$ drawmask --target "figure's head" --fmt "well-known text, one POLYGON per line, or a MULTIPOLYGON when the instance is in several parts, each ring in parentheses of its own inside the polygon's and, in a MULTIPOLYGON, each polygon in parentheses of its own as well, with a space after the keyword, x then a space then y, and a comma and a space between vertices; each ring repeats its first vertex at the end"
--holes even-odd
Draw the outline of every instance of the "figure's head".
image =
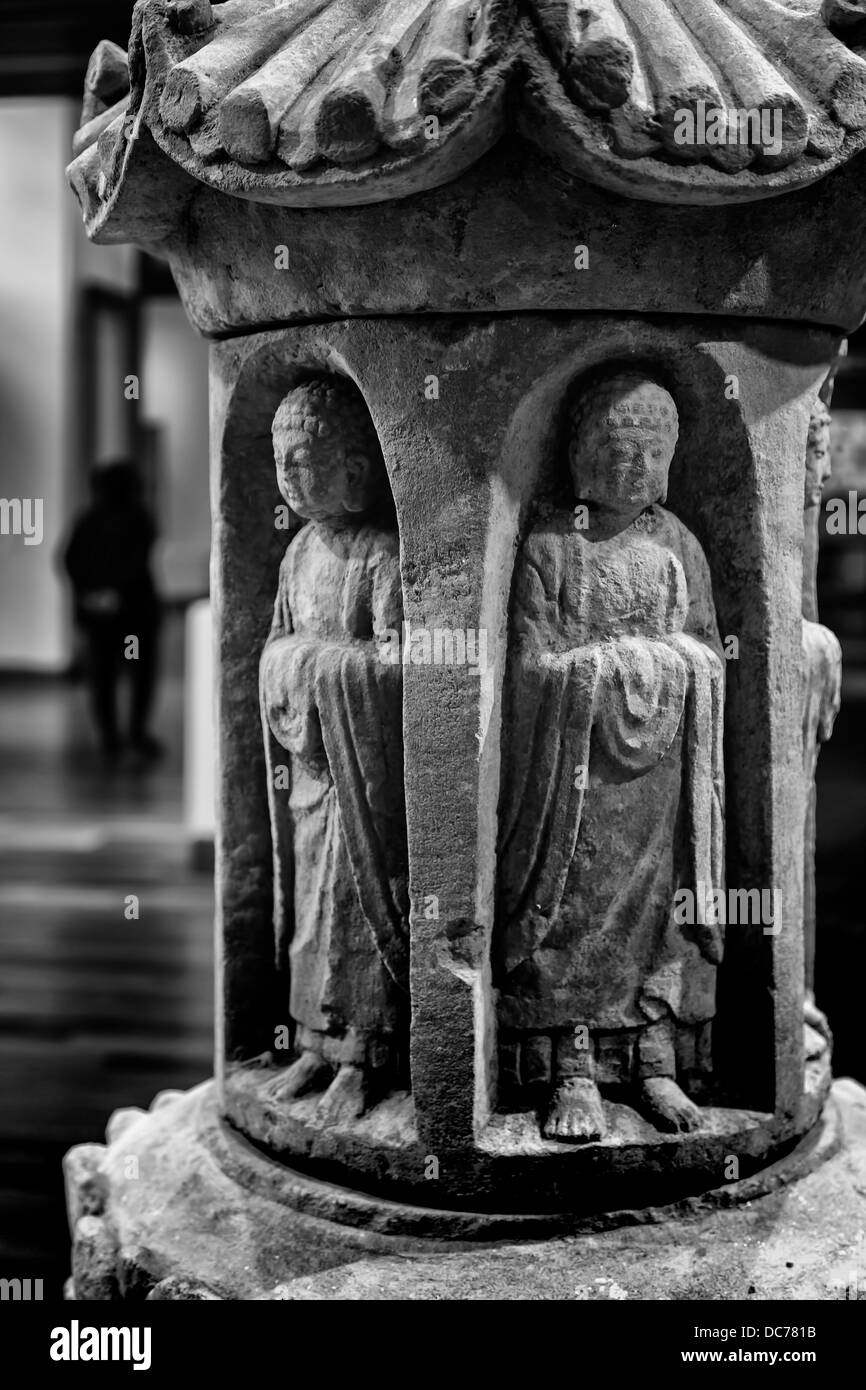
POLYGON ((128 506, 139 500, 141 492, 141 478, 135 463, 130 460, 121 459, 112 461, 95 468, 91 476, 91 488, 94 499, 112 508, 122 508, 128 506))
POLYGON ((336 376, 310 379, 288 393, 275 413, 272 428, 278 487, 287 504, 302 518, 314 520, 338 519, 346 513, 363 513, 375 502, 384 485, 385 474, 379 441, 363 399, 354 384, 343 378, 336 376))
POLYGON ((807 440, 805 492, 806 502, 820 502, 821 493, 831 471, 830 433, 831 419, 830 413, 820 396, 816 401, 810 420, 807 440))
POLYGON ((639 511, 666 498, 668 473, 678 439, 678 418, 676 406, 669 392, 642 372, 624 372, 602 378, 589 390, 577 396, 570 406, 568 456, 576 500, 615 512, 639 511))

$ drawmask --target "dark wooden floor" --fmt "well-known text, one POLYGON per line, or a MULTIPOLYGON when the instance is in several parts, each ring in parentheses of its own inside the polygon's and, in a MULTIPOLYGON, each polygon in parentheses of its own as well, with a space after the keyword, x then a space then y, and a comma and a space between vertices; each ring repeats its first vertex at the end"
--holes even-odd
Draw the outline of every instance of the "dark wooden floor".
POLYGON ((58 1296, 69 1265, 60 1169, 61 1154, 73 1143, 103 1139, 105 1120, 117 1106, 148 1104, 159 1089, 194 1085, 212 1072, 212 888, 209 876, 192 872, 181 823, 180 740, 180 681, 167 679, 160 700, 159 731, 169 746, 169 757, 152 772, 104 772, 92 755, 82 689, 49 682, 0 684, 0 1277, 43 1277, 46 1296, 58 1296), (124 899, 133 893, 141 900, 139 921, 124 919, 124 899))

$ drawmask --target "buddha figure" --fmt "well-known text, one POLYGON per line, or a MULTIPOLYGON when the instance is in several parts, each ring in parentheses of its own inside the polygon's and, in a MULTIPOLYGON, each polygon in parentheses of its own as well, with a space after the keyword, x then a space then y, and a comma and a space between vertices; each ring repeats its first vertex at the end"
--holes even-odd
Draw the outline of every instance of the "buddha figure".
POLYGON ((815 908, 816 768, 821 745, 830 739, 840 706, 842 651, 836 635, 818 621, 817 577, 820 517, 824 488, 831 474, 831 414, 821 395, 817 396, 811 415, 806 446, 802 612, 803 687, 802 692, 804 773, 806 805, 804 833, 804 904, 806 1057, 815 1058, 828 1048, 830 1036, 827 1019, 815 1004, 815 908))
POLYGON ((540 1101, 544 1137, 570 1143, 600 1141, 609 1131, 601 1091, 623 1100, 664 1132, 687 1132, 699 1128, 710 1063, 710 1033, 724 930, 705 909, 706 893, 723 887, 723 729, 724 667, 707 562, 697 538, 663 505, 678 434, 678 412, 669 391, 641 372, 607 373, 582 391, 569 407, 567 459, 575 501, 535 521, 517 558, 504 703, 505 730, 500 816, 498 915, 492 954, 498 1002, 500 1087, 528 1088, 540 1101), (694 925, 680 924, 674 898, 684 888, 695 894, 694 925))
POLYGON ((315 1120, 323 1125, 355 1120, 392 1083, 398 1067, 405 1008, 408 901, 402 758, 401 667, 381 661, 375 632, 402 626, 402 600, 398 542, 383 457, 365 402, 352 383, 335 376, 308 380, 287 394, 272 421, 278 488, 289 507, 306 522, 292 539, 281 565, 272 627, 260 661, 260 689, 274 850, 275 910, 278 962, 289 971, 289 1012, 294 1024, 295 1059, 272 1084, 273 1098, 285 1102, 319 1091, 315 1120))

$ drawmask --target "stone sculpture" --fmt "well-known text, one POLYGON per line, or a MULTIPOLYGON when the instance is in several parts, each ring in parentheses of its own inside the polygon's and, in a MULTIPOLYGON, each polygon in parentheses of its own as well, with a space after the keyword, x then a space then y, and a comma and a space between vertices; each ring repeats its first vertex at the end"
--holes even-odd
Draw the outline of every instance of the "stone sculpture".
POLYGON ((826 1049, 829 1033, 826 1017, 815 1005, 814 985, 815 945, 815 916, 816 770, 821 744, 830 739, 841 700, 841 648, 835 634, 818 621, 817 574, 820 513, 823 491, 831 470, 830 437, 831 416, 825 398, 832 390, 831 378, 816 400, 809 424, 805 470, 802 639, 803 649, 803 753, 806 794, 804 881, 805 1011, 807 1056, 814 1056, 826 1049))
POLYGON ((677 409, 669 393, 647 377, 631 373, 604 377, 585 388, 569 410, 568 462, 577 506, 536 522, 518 560, 512 627, 506 736, 508 743, 500 854, 502 927, 497 942, 499 1009, 506 1077, 515 1078, 520 1057, 524 1080, 553 1083, 544 1131, 548 1138, 576 1141, 599 1140, 607 1132, 598 1084, 632 1088, 638 1105, 663 1130, 698 1128, 701 1114, 677 1082, 709 1068, 708 1032, 715 1009, 715 974, 722 955, 722 931, 704 913, 709 886, 721 886, 724 871, 722 735, 724 672, 707 563, 697 539, 662 505, 677 437, 677 409), (674 892, 683 884, 696 895, 698 925, 690 929, 674 922, 674 892))
MULTIPOLYGON (((799 1144, 833 1141, 829 1045, 804 1057, 804 965, 810 982, 810 828, 800 857, 816 747, 835 706, 832 645, 802 595, 804 441, 811 407, 846 332, 864 317, 862 152, 866 149, 865 0, 138 0, 127 55, 103 45, 94 57, 70 178, 93 241, 141 244, 167 259, 191 323, 211 340, 214 593, 220 738, 217 920, 219 1011, 214 1082, 112 1120, 107 1148, 74 1149, 67 1164, 78 1295, 176 1297, 187 1280, 227 1297, 275 1297, 279 1282, 333 1262, 332 1225, 355 1226, 356 1248, 391 1249, 392 1237, 532 1238, 696 1194, 723 1207, 775 1182, 799 1144), (485 666, 379 661, 375 626, 392 633, 484 635, 485 666), (286 549, 272 522, 271 422, 285 392, 276 435, 287 499, 306 523, 286 549), (781 903, 782 918, 718 921, 703 896, 725 887, 726 897, 781 903), (556 449, 564 401, 572 403, 570 489, 556 449), (135 1187, 124 1176, 130 1150, 142 1159, 135 1187), (677 919, 679 894, 695 898, 695 915, 677 919)), ((858 1198, 846 1177, 840 1220, 854 1229, 858 1198)))
MULTIPOLYGON (((575 173, 591 171, 609 187, 653 199, 663 187, 685 201, 707 202, 807 184, 861 148, 866 138, 866 64, 847 44, 858 37, 857 8, 839 0, 785 6, 761 0, 597 0, 578 5, 559 0, 437 0, 245 0, 149 0, 135 9, 130 49, 133 107, 141 103, 144 68, 157 86, 145 99, 148 124, 159 146, 187 171, 219 190, 287 204, 369 202, 437 186, 468 168, 499 141, 508 120, 508 88, 519 90, 521 134, 556 146, 575 173)), ((119 103, 117 54, 103 45, 90 71, 79 149, 102 138, 108 183, 116 178, 131 130, 119 103)))
POLYGON ((289 1012, 295 1024, 297 1059, 275 1082, 272 1095, 285 1102, 326 1086, 316 1116, 325 1123, 361 1116, 369 1099, 396 1074, 406 982, 406 854, 402 780, 401 671, 379 660, 376 631, 401 626, 402 604, 397 535, 383 518, 388 486, 379 445, 363 399, 351 384, 337 377, 308 380, 287 394, 272 422, 278 486, 287 504, 306 522, 290 544, 281 567, 273 624, 261 661, 260 684, 275 858, 275 916, 278 956, 291 973, 289 1012), (288 753, 291 766, 282 780, 279 766, 288 753), (281 781, 291 783, 288 799, 281 795, 281 781))

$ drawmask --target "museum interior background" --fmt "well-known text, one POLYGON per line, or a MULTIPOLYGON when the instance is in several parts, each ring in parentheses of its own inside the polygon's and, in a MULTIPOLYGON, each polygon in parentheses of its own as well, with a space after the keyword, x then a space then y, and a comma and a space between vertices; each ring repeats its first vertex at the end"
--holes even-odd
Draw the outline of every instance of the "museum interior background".
MULTIPOLYGON (((107 1114, 120 1105, 145 1105, 163 1087, 187 1087, 209 1076, 212 1064, 212 892, 208 863, 211 789, 207 587, 209 545, 207 351, 188 324, 165 267, 131 248, 90 246, 63 175, 78 122, 82 74, 99 38, 127 42, 131 2, 4 1, 0 6, 0 165, 5 193, 0 236, 0 495, 45 498, 43 544, 24 547, 20 537, 0 536, 0 1269, 5 1277, 46 1277, 55 1293, 69 1266, 59 1160, 70 1144, 101 1138, 107 1114), (86 497, 89 468, 125 454, 138 460, 158 523, 157 575, 167 612, 156 726, 167 755, 149 770, 106 769, 97 760, 80 680, 70 597, 57 561, 72 518, 86 497), (148 900, 146 925, 123 916, 128 894, 148 900), (141 382, 138 398, 128 399, 123 384, 133 374, 141 382)), ((843 706, 832 738, 818 763, 818 906, 817 999, 834 1027, 836 1072, 866 1081, 859 998, 866 960, 866 925, 859 874, 866 817, 866 535, 823 536, 819 574, 821 620, 838 634, 844 653, 843 706)), ((859 331, 839 372, 833 402, 833 475, 824 497, 866 495, 866 330, 859 331)))
POLYGON ((212 837, 208 766, 197 772, 194 745, 210 746, 207 671, 197 672, 204 688, 190 691, 189 643, 206 653, 209 538, 207 348, 189 327, 167 270, 132 249, 91 247, 64 176, 81 107, 81 79, 91 50, 104 34, 126 43, 132 3, 69 4, 26 2, 0 6, 0 163, 6 188, 0 228, 0 495, 45 498, 43 544, 24 547, 19 536, 0 539, 0 1264, 4 1277, 45 1275, 55 1296, 69 1261, 60 1169, 61 1154, 84 1134, 99 1135, 112 1108, 167 1086, 187 1087, 208 1075, 212 1066, 212 889, 210 871, 195 868, 196 846, 212 837), (89 467, 122 455, 133 455, 143 472, 160 531, 154 567, 167 610, 154 726, 167 754, 149 770, 104 772, 96 756, 83 684, 69 676, 78 658, 69 591, 57 562, 72 518, 87 497, 89 467), (123 899, 131 893, 146 903, 145 923, 124 920, 123 899), (132 373, 141 379, 140 398, 127 401, 122 383, 132 373), (185 693, 195 708, 194 720, 182 716, 185 693))

